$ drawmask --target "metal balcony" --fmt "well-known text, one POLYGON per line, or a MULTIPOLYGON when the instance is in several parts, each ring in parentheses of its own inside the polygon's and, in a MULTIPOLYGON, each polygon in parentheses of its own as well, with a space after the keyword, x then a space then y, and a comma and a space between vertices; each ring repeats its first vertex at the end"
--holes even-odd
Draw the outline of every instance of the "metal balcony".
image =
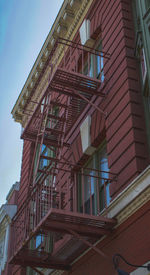
MULTIPOLYGON (((34 111, 31 109, 27 109, 23 112, 31 117, 26 127, 23 132, 22 139, 35 140, 38 132, 37 128, 38 128, 43 115, 42 111, 45 105, 48 105, 48 101, 45 101, 45 98, 51 97, 51 100, 49 108, 54 109, 59 109, 59 115, 57 116, 51 113, 50 120, 58 120, 57 125, 61 124, 63 114, 67 111, 67 124, 65 128, 65 137, 68 132, 75 123, 88 104, 94 106, 103 113, 104 112, 93 103, 96 97, 105 97, 104 88, 108 80, 107 73, 107 69, 110 58, 109 54, 65 39, 59 38, 55 44, 49 58, 50 61, 49 66, 50 71, 48 84, 44 88, 45 92, 40 102, 30 100, 36 107, 34 111), (63 53, 63 58, 59 57, 59 52, 63 53)), ((55 139, 53 139, 52 139, 56 145, 55 139)))
POLYGON ((50 173, 47 179, 41 183, 35 185, 32 190, 28 199, 13 219, 12 227, 14 239, 11 249, 12 255, 10 263, 24 266, 50 268, 66 270, 70 268, 72 263, 75 258, 88 248, 89 241, 92 244, 103 236, 109 234, 112 229, 116 224, 116 220, 105 217, 101 215, 101 211, 107 208, 108 204, 107 197, 108 188, 109 184, 117 178, 113 175, 105 173, 105 178, 100 177, 100 171, 96 170, 92 170, 92 175, 87 171, 81 170, 77 173, 66 171, 65 181, 62 181, 62 175, 58 176, 55 181, 55 186, 52 186, 52 178, 50 173))

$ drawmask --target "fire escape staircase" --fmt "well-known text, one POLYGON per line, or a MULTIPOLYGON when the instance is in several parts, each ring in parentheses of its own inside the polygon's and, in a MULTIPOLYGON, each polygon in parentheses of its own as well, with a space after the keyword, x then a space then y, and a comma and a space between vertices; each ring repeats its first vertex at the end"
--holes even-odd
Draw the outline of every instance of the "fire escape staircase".
MULTIPOLYGON (((82 252, 89 247, 93 249, 102 256, 105 257, 104 253, 97 248, 94 243, 103 236, 109 234, 116 224, 116 220, 102 216, 99 212, 93 214, 91 209, 89 214, 77 209, 76 200, 76 191, 73 190, 77 180, 76 172, 72 172, 75 165, 64 157, 64 153, 71 146, 66 139, 68 133, 89 103, 102 112, 93 102, 93 97, 97 96, 104 97, 103 88, 104 84, 102 80, 89 76, 90 73, 84 74, 84 68, 83 63, 86 63, 90 72, 91 56, 96 55, 102 56, 102 53, 76 43, 63 39, 59 39, 55 45, 51 55, 51 60, 57 65, 56 54, 56 50, 59 45, 68 49, 65 52, 63 60, 57 68, 51 65, 51 76, 46 91, 39 103, 34 102, 37 106, 22 135, 22 138, 34 142, 35 146, 30 176, 30 185, 28 198, 24 204, 17 213, 13 220, 12 227, 15 238, 12 247, 12 255, 10 263, 25 266, 29 266, 41 274, 43 274, 36 268, 50 268, 66 270, 70 268, 72 261, 77 257, 78 251, 82 252), (69 245, 64 248, 64 243, 75 245, 76 253, 71 253, 69 245), (56 247, 58 242, 61 248, 56 247), (74 66, 70 67, 73 62, 74 66)), ((105 179, 105 183, 116 180, 116 175, 111 175, 105 179)), ((95 181, 99 180, 98 171, 94 171, 95 175, 95 181)), ((106 58, 106 65, 108 60, 108 55, 103 53, 103 58, 106 58)), ((90 197, 90 206, 93 198, 90 197)))

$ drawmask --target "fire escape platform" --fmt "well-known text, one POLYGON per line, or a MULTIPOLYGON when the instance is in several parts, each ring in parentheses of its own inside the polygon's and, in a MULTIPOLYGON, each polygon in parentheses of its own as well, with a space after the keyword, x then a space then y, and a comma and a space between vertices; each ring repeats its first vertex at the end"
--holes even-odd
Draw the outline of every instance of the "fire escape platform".
POLYGON ((80 93, 86 97, 91 98, 91 96, 95 95, 100 96, 106 96, 101 92, 101 88, 100 90, 102 84, 100 80, 87 76, 83 74, 79 73, 73 71, 60 68, 57 68, 57 69, 52 77, 50 81, 50 88, 55 91, 68 95, 78 97, 80 97, 80 93), (76 89, 77 93, 74 93, 76 89))
POLYGON ((42 218, 40 222, 34 230, 30 232, 28 237, 22 244, 18 249, 11 259, 9 264, 16 264, 25 266, 46 268, 50 268, 64 270, 70 270, 72 261, 76 258, 77 254, 78 255, 87 249, 87 246, 81 242, 80 235, 85 241, 90 240, 91 243, 110 233, 117 222, 116 219, 111 219, 101 216, 95 216, 87 214, 83 214, 75 212, 53 208, 51 208, 46 215, 42 218), (37 249, 32 250, 29 246, 30 239, 31 240, 40 234, 44 234, 46 236, 49 232, 63 236, 70 236, 70 241, 67 241, 63 246, 57 253, 50 253, 37 249), (66 250, 69 245, 70 249, 69 256, 66 250), (70 248, 69 243, 72 244, 70 248), (75 236, 77 236, 76 241, 75 236))
POLYGON ((98 238, 104 235, 109 234, 112 229, 116 224, 116 220, 114 219, 109 219, 102 216, 95 216, 86 214, 82 214, 77 212, 76 213, 74 212, 63 210, 52 208, 47 214, 41 221, 38 227, 38 229, 42 229, 48 231, 59 232, 64 234, 70 232, 70 230, 74 231, 79 234, 86 237, 98 237, 98 238))
POLYGON ((69 270, 71 267, 68 262, 60 259, 58 259, 58 257, 53 256, 49 253, 41 251, 37 251, 29 249, 24 248, 18 252, 13 258, 11 258, 9 263, 18 265, 34 267, 43 268, 54 269, 65 270, 69 270))

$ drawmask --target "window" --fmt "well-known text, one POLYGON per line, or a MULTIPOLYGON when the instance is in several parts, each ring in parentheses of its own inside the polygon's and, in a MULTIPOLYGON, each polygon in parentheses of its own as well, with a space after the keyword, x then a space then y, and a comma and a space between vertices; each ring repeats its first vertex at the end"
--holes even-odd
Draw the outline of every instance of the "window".
POLYGON ((96 78, 101 80, 101 82, 104 82, 104 56, 102 50, 102 44, 100 40, 99 42, 95 48, 93 48, 93 52, 91 53, 89 53, 85 51, 84 52, 83 56, 81 55, 78 60, 78 66, 77 64, 78 72, 80 73, 93 78, 96 78), (94 51, 95 49, 95 53, 94 51))
POLYGON ((143 83, 144 85, 145 81, 147 72, 147 68, 146 64, 145 53, 144 48, 143 46, 140 50, 140 59, 141 71, 143 83))
POLYGON ((43 251, 49 253, 51 253, 53 248, 53 240, 51 232, 49 232, 49 234, 48 232, 46 236, 46 234, 41 234, 37 235, 34 239, 34 243, 35 247, 34 248, 39 251, 43 251))
POLYGON ((147 66, 146 62, 145 53, 144 47, 143 45, 142 34, 141 32, 137 32, 136 43, 136 48, 135 52, 137 57, 138 58, 140 63, 141 75, 143 85, 144 87, 146 79, 147 73, 147 66))
POLYGON ((80 35, 81 44, 84 45, 90 37, 90 20, 86 19, 85 19, 82 24, 79 31, 80 35))
MULTIPOLYGON (((100 79, 102 83, 104 80, 104 62, 103 53, 101 52, 100 55, 95 56, 96 58, 96 78, 100 79)), ((102 51, 102 45, 100 42, 99 44, 96 48, 96 50, 100 51, 102 51)))
POLYGON ((50 119, 48 118, 47 122, 47 126, 45 127, 50 128, 54 129, 57 125, 58 123, 58 120, 55 118, 59 117, 59 108, 60 107, 57 106, 53 107, 53 109, 49 111, 49 115, 51 115, 54 117, 50 119))
POLYGON ((101 178, 99 185, 100 183, 100 209, 101 211, 104 207, 105 209, 105 202, 107 207, 108 206, 110 202, 109 184, 108 182, 105 186, 105 182, 107 181, 109 168, 108 167, 108 161, 107 157, 106 148, 104 148, 98 152, 97 158, 97 162, 99 165, 98 169, 101 171, 99 175, 101 178), (105 197, 105 201, 104 199, 105 197))
POLYGON ((107 155, 106 150, 106 146, 101 147, 96 153, 95 152, 91 159, 87 164, 78 174, 78 207, 78 211, 83 213, 96 215, 100 212, 107 206, 109 205, 110 201, 109 184, 107 180, 108 178, 109 172, 107 155))
POLYGON ((99 46, 96 46, 95 50, 97 50, 97 54, 93 55, 91 55, 91 61, 90 72, 90 76, 94 76, 93 77, 101 80, 101 82, 104 82, 104 59, 102 51, 102 44, 101 42, 97 45, 99 46))
MULTIPOLYGON (((49 165, 49 169, 47 170, 50 170, 54 164, 53 161, 51 165, 50 164, 50 160, 42 158, 42 156, 49 157, 54 157, 55 155, 55 149, 57 149, 51 146, 51 148, 47 147, 46 145, 42 144, 41 149, 41 153, 39 151, 40 149, 40 143, 37 147, 36 155, 35 159, 34 166, 33 174, 35 175, 35 172, 36 174, 36 183, 39 178, 41 174, 41 172, 39 171, 38 170, 43 170, 44 171, 49 165), (38 163, 39 153, 40 153, 41 159, 40 157, 39 164, 38 163), (37 165, 38 165, 38 167, 37 174, 36 171, 37 167, 37 165)), ((47 183, 46 186, 50 180, 50 175, 48 176, 47 177, 45 182, 47 183)))

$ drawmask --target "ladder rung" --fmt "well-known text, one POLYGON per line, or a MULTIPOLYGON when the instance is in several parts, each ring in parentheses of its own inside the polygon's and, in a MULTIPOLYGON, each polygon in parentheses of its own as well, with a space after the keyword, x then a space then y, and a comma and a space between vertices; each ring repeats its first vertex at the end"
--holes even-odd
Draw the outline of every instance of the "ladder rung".
POLYGON ((54 129, 50 128, 46 128, 45 131, 48 132, 53 132, 59 134, 65 134, 63 133, 65 132, 54 129))
POLYGON ((64 118, 55 116, 51 114, 48 114, 48 118, 52 118, 52 119, 64 122, 66 122, 66 119, 64 118))
POLYGON ((62 107, 66 109, 68 108, 68 106, 64 104, 58 102, 52 101, 51 102, 52 106, 53 105, 62 107))

